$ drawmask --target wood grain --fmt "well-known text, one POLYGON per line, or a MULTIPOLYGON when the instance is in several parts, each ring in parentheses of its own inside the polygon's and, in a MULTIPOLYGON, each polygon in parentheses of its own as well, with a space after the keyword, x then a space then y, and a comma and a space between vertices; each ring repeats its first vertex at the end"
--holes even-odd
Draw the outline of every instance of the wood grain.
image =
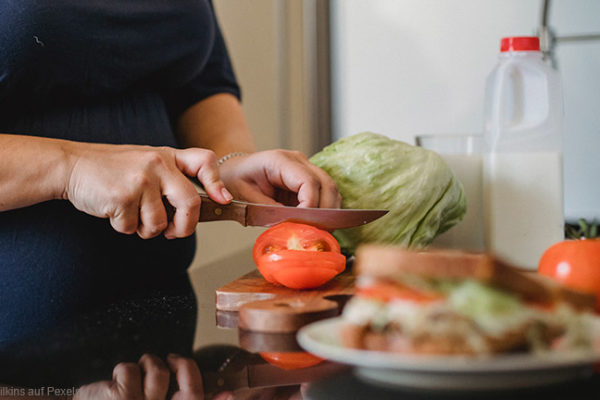
MULTIPOLYGON (((216 290, 216 301, 217 315, 222 315, 238 311, 237 326, 241 329, 256 332, 285 333, 291 333, 311 322, 338 315, 345 302, 354 292, 354 275, 349 271, 344 272, 318 288, 305 290, 295 290, 266 282, 257 271, 253 271, 216 290)), ((228 319, 230 327, 232 319, 228 319)))
POLYGON ((303 350, 296 341, 296 332, 288 333, 276 333, 249 331, 240 329, 238 333, 238 338, 240 347, 252 353, 263 352, 299 352, 303 350))
POLYGON ((347 269, 345 272, 335 277, 330 281, 323 285, 314 289, 300 290, 295 290, 272 284, 264 280, 264 279, 257 270, 248 273, 216 290, 216 309, 222 311, 238 311, 243 304, 261 300, 280 299, 284 299, 292 297, 301 299, 320 298, 325 298, 331 296, 348 296, 354 294, 354 275, 347 269))
POLYGON ((246 226, 246 213, 247 205, 236 202, 224 205, 215 202, 206 196, 201 195, 202 200, 199 218, 199 222, 230 220, 238 222, 244 226, 246 226))

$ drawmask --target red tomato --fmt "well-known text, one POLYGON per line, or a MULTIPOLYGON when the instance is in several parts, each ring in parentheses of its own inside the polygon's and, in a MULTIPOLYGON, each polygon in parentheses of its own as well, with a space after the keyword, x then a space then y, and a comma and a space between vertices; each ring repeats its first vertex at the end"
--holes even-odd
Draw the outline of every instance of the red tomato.
POLYGON ((253 258, 260 272, 267 281, 295 289, 305 289, 317 287, 325 283, 344 270, 346 258, 340 253, 340 246, 334 237, 329 233, 309 225, 285 222, 269 229, 259 236, 253 248, 253 258))
POLYGON ((320 363, 324 360, 307 352, 259 352, 261 357, 270 364, 286 370, 300 369, 310 367, 320 363))
POLYGON ((575 240, 566 240, 553 245, 544 253, 540 260, 538 268, 539 273, 552 277, 568 287, 584 292, 595 294, 597 297, 596 310, 600 312, 600 239, 577 239, 575 240))
POLYGON ((379 300, 386 302, 396 299, 405 300, 422 303, 440 300, 443 296, 419 292, 409 288, 397 284, 384 282, 380 282, 367 287, 360 287, 356 290, 358 295, 379 300))

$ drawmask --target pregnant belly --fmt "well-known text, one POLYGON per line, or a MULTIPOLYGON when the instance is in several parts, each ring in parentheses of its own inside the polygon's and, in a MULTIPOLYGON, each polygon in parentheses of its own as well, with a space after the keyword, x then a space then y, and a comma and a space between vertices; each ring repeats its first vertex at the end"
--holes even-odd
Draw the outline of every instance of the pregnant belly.
POLYGON ((0 343, 25 337, 50 328, 62 320, 74 317, 85 311, 126 298, 139 297, 157 290, 176 290, 178 284, 187 277, 186 270, 192 260, 195 250, 195 241, 193 237, 178 240, 168 241, 160 237, 150 240, 143 240, 134 235, 123 235, 112 230, 108 221, 83 214, 66 201, 53 201, 22 209, 0 213, 0 343))

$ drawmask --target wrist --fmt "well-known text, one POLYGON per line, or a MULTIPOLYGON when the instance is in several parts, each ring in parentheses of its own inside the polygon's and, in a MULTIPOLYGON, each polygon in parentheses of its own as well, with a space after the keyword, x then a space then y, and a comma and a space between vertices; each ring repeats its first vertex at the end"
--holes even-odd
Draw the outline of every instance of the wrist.
POLYGON ((58 183, 55 194, 55 199, 69 200, 69 189, 76 165, 80 157, 82 148, 86 144, 82 143, 61 140, 58 144, 59 152, 59 160, 57 171, 58 176, 57 181, 58 183))
POLYGON ((217 162, 217 166, 219 167, 224 163, 229 160, 236 157, 244 157, 249 155, 249 153, 236 151, 237 152, 232 152, 227 154, 220 158, 217 162))

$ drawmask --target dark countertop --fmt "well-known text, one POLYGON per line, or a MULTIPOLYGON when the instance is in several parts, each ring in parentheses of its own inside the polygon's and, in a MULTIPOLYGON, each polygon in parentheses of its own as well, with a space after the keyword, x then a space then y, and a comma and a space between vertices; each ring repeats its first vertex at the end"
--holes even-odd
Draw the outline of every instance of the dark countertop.
MULTIPOLYGON (((406 389, 380 387, 360 381, 347 366, 324 362, 305 368, 285 369, 267 362, 281 356, 281 353, 295 353, 300 350, 293 335, 263 336, 217 326, 215 310, 215 290, 254 268, 250 249, 245 249, 204 267, 190 270, 190 276, 195 294, 190 296, 165 294, 149 299, 132 299, 120 306, 115 305, 91 315, 77 327, 51 333, 36 345, 26 344, 19 353, 21 357, 39 357, 68 345, 71 354, 89 351, 91 337, 94 343, 102 342, 102 347, 89 354, 111 354, 110 349, 113 344, 130 344, 132 349, 144 348, 144 331, 152 331, 169 339, 166 343, 189 342, 189 332, 193 332, 193 324, 196 324, 193 356, 202 370, 207 398, 225 389, 234 390, 236 399, 382 399, 448 399, 467 398, 500 399, 559 399, 598 398, 600 394, 600 374, 563 384, 527 390, 465 393, 416 392, 406 389), (192 305, 196 300, 197 309, 192 305)), ((107 365, 115 365, 117 360, 128 360, 134 355, 124 352, 88 360, 99 368, 89 370, 100 375, 80 377, 85 380, 111 378, 100 374, 107 365)), ((184 349, 175 348, 171 346, 162 353, 174 352, 185 353, 184 349)), ((56 368, 56 387, 60 387, 60 369, 56 368)), ((25 376, 14 368, 16 382, 25 376)), ((294 366, 284 360, 283 366, 287 368, 294 366)))

